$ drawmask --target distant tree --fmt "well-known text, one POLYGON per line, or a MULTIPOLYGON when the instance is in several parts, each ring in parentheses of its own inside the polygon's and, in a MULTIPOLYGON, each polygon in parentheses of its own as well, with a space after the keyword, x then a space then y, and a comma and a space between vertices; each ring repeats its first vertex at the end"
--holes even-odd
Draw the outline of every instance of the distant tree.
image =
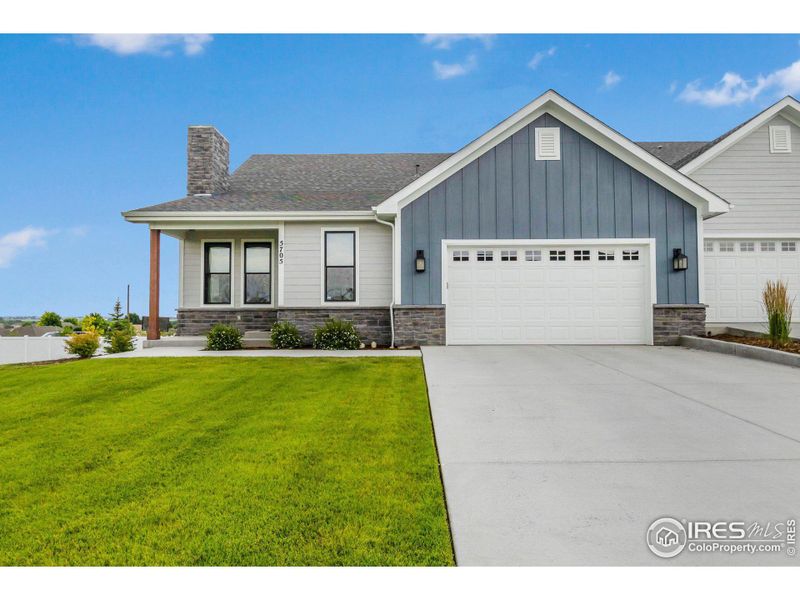
POLYGON ((80 325, 80 321, 78 318, 74 317, 68 317, 62 319, 63 323, 70 323, 76 327, 80 325))
POLYGON ((129 313, 129 320, 131 324, 137 324, 135 325, 141 324, 141 318, 137 313, 133 312, 129 313))
POLYGON ((87 332, 93 331, 103 335, 107 332, 109 325, 108 321, 98 313, 91 313, 82 318, 81 327, 82 331, 87 332))
MULTIPOLYGON (((129 337, 134 334, 133 328, 130 322, 126 319, 122 309, 120 300, 117 297, 112 313, 109 314, 110 320, 108 324, 107 334, 112 334, 116 332, 124 332, 129 337)), ((120 340, 121 347, 124 346, 120 340)))
POLYGON ((38 325, 43 326, 49 326, 62 327, 62 320, 61 316, 56 313, 52 311, 45 311, 41 316, 38 321, 38 325))
POLYGON ((122 311, 121 302, 119 298, 117 298, 114 304, 113 311, 109 315, 111 322, 114 322, 122 320, 125 314, 122 311))
POLYGON ((34 325, 34 322, 29 320, 26 320, 21 322, 20 326, 30 326, 34 325))

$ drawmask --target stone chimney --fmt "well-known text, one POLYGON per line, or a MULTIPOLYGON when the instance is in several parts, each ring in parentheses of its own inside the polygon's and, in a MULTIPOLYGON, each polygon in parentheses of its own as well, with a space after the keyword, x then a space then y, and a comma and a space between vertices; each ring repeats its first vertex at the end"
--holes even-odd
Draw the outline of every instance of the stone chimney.
POLYGON ((226 138, 213 126, 189 126, 188 131, 188 143, 187 148, 188 160, 187 195, 197 195, 221 193, 227 190, 229 185, 229 144, 226 138))

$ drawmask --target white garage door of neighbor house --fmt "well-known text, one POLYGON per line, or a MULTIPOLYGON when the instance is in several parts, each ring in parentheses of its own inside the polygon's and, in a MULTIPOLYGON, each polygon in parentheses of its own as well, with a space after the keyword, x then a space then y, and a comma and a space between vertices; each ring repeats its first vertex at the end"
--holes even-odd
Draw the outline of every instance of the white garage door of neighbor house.
MULTIPOLYGON (((705 300, 708 305, 707 322, 726 322, 762 323, 767 320, 760 299, 766 281, 781 279, 787 283, 791 295, 796 295, 800 300, 800 239, 706 239, 704 244, 705 264, 705 300)), ((800 303, 795 302, 794 319, 800 319, 800 303)))
POLYGON ((652 317, 651 283, 649 245, 572 246, 554 245, 447 245, 445 257, 446 328, 448 344, 645 344, 651 341, 652 317))

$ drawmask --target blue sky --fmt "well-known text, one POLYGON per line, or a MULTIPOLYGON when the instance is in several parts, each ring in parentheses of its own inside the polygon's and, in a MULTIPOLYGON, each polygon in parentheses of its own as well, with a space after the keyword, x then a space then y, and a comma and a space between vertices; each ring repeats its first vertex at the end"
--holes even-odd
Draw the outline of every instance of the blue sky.
MULTIPOLYGON (((360 36, 15 36, 0 36, 0 204, 0 315, 38 314, 51 309, 68 316, 108 310, 131 283, 133 312, 146 313, 148 244, 146 226, 124 223, 120 211, 182 197, 185 191, 185 137, 188 124, 214 124, 230 139, 232 169, 253 153, 454 151, 551 87, 632 139, 645 141, 710 140, 786 94, 800 94, 800 36, 640 36, 636 35, 360 36)), ((177 242, 166 237, 162 250, 162 312, 170 315, 177 304, 177 242)))

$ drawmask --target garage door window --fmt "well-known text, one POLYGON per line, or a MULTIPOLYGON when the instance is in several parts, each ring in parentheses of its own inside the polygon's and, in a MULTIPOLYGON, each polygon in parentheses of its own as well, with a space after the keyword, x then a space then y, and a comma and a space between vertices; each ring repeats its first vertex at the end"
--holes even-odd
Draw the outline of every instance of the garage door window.
POLYGON ((469 251, 465 250, 457 250, 453 252, 453 262, 469 262, 469 251))
POLYGON ((785 241, 781 243, 781 250, 784 252, 795 252, 796 250, 796 242, 790 241, 785 241))
POLYGON ((639 261, 639 250, 623 250, 622 257, 623 261, 639 261))
POLYGON ((540 262, 542 259, 541 250, 525 250, 525 260, 528 262, 540 262))
POLYGON ((615 257, 615 254, 613 250, 607 250, 605 251, 598 251, 598 260, 605 262, 610 261, 614 261, 615 257))
POLYGON ((730 241, 719 241, 719 252, 734 252, 735 248, 734 242, 730 241))
POLYGON ((517 261, 517 250, 501 250, 501 262, 513 262, 517 261))
POLYGON ((552 262, 562 262, 566 261, 566 251, 562 250, 550 250, 549 255, 549 260, 552 262))
POLYGON ((760 244, 760 248, 761 252, 775 252, 776 250, 776 246, 775 242, 769 241, 771 242, 761 242, 760 244))
POLYGON ((590 250, 574 250, 574 254, 573 256, 575 261, 590 261, 590 250))
POLYGON ((714 243, 715 242, 706 240, 705 242, 704 240, 704 250, 707 254, 714 251, 714 243))
POLYGON ((740 251, 743 252, 754 252, 755 250, 755 243, 753 242, 740 242, 740 251))
POLYGON ((493 251, 489 250, 477 250, 477 262, 493 262, 493 251))

